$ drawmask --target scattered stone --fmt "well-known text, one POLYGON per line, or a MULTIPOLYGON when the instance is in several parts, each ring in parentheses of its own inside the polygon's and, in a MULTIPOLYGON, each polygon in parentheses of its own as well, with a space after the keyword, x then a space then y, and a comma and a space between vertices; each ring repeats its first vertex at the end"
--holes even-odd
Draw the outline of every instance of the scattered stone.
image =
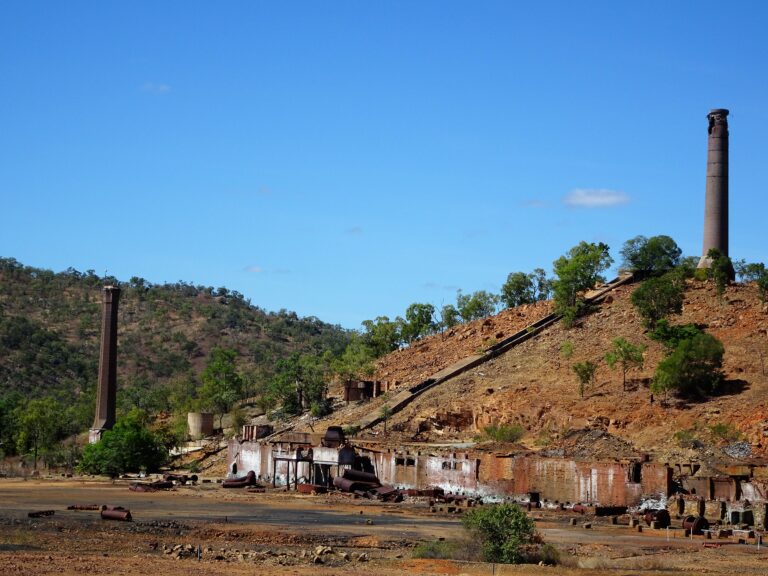
POLYGON ((358 557, 358 561, 361 562, 367 562, 369 559, 369 557, 367 553, 363 552, 358 557))

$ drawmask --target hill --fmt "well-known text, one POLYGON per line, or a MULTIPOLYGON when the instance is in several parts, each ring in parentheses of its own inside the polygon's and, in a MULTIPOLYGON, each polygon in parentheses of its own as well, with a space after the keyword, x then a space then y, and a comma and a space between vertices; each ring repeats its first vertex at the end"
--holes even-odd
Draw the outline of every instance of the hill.
POLYGON ((289 311, 269 312, 253 305, 237 291, 182 283, 155 285, 137 277, 121 283, 115 278, 100 278, 92 271, 80 272, 71 268, 59 273, 26 266, 11 258, 0 258, 0 395, 18 392, 27 397, 55 396, 66 405, 81 405, 80 415, 87 427, 92 416, 97 371, 101 321, 101 288, 106 283, 120 283, 121 289, 118 335, 118 399, 120 412, 138 404, 153 410, 169 409, 192 395, 211 350, 215 347, 231 348, 238 353, 238 371, 244 374, 251 389, 256 389, 272 377, 276 361, 295 352, 307 353, 342 352, 349 339, 349 332, 338 326, 327 324, 314 317, 301 318, 289 311))
MULTIPOLYGON (((648 337, 644 324, 629 300, 637 284, 618 287, 600 307, 568 330, 559 323, 501 355, 425 392, 388 421, 387 442, 466 442, 477 438, 488 425, 522 427, 522 442, 527 448, 563 454, 581 450, 585 455, 621 457, 619 444, 634 452, 651 452, 671 458, 701 457, 704 452, 715 457, 728 457, 722 450, 738 436, 749 442, 750 456, 768 455, 768 381, 765 364, 768 353, 768 308, 760 303, 754 285, 730 285, 721 299, 711 282, 689 280, 682 314, 671 318, 674 324, 694 323, 723 342, 725 382, 718 395, 696 402, 651 397, 649 384, 658 363, 664 356, 664 346, 648 337), (617 336, 646 346, 644 369, 629 373, 629 390, 623 392, 621 371, 610 369, 603 359, 617 336), (580 399, 572 364, 587 360, 598 361, 596 384, 580 399)), ((402 388, 416 383, 452 363, 463 354, 471 354, 488 342, 531 323, 550 311, 547 303, 504 311, 497 317, 481 320, 429 338, 379 360, 377 377, 402 388)), ((348 406, 332 417, 336 423, 351 423, 384 406, 394 391, 365 404, 348 406)), ((384 438, 382 423, 361 434, 370 438, 384 438)))

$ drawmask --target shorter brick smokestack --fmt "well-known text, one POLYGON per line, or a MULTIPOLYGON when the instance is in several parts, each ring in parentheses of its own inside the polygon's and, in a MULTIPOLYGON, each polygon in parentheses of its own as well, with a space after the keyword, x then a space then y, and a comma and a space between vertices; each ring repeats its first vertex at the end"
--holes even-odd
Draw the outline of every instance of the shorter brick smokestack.
POLYGON ((103 297, 103 312, 98 386, 97 393, 95 419, 89 435, 90 443, 98 442, 103 432, 110 429, 114 426, 116 417, 116 401, 117 339, 118 303, 121 290, 115 286, 105 286, 102 291, 103 297))

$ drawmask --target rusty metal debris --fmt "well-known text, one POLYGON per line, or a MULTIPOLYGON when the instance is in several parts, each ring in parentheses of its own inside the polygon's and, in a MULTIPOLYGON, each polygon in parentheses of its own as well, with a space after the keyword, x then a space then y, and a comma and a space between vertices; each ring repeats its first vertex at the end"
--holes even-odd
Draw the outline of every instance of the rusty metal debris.
POLYGON ((226 480, 222 483, 222 488, 244 488, 249 486, 253 486, 257 485, 255 472, 251 470, 243 477, 226 480))
POLYGON ((98 511, 102 509, 100 505, 93 504, 91 505, 71 505, 67 507, 67 510, 82 511, 98 511))
POLYGON ((377 476, 374 474, 356 470, 349 469, 344 471, 343 475, 334 477, 333 482, 334 486, 343 492, 352 493, 362 497, 380 500, 397 502, 402 501, 403 496, 399 489, 389 486, 382 485, 377 476))
POLYGON ((198 479, 198 475, 193 475, 189 476, 185 474, 174 474, 168 473, 163 475, 163 480, 169 482, 177 483, 182 485, 186 485, 188 483, 195 483, 198 479))
POLYGON ((322 447, 338 448, 344 445, 346 441, 343 429, 339 426, 329 426, 321 442, 322 447))
POLYGON ((651 526, 653 522, 657 528, 668 528, 671 524, 671 518, 669 512, 665 509, 650 509, 645 511, 643 517, 647 525, 651 526))
POLYGON ((174 484, 172 481, 162 480, 158 480, 153 482, 147 483, 134 482, 129 487, 129 491, 140 492, 154 492, 160 490, 166 490, 174 488, 174 484))
POLYGON ((41 511, 37 511, 29 512, 28 515, 29 518, 39 518, 43 517, 52 516, 55 514, 55 510, 43 510, 41 511))
POLYGON ((699 535, 703 534, 703 531, 709 529, 709 523, 705 517, 701 516, 691 516, 686 517, 683 521, 683 527, 687 534, 699 535))
POLYGON ((318 485, 309 483, 297 484, 297 489, 299 493, 310 494, 321 494, 327 492, 327 487, 323 485, 318 485))
POLYGON ((131 511, 120 506, 103 506, 100 513, 101 518, 105 520, 132 521, 131 511))

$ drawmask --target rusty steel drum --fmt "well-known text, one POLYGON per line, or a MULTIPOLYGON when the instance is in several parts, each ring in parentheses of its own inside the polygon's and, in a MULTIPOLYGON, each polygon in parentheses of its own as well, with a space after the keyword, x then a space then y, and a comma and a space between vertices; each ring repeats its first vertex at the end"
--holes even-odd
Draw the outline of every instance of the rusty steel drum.
POLYGON ((657 528, 668 528, 671 524, 671 518, 669 512, 665 509, 650 509, 645 511, 643 518, 648 526, 650 526, 652 522, 656 522, 657 528))
POLYGON ((704 532, 702 531, 709 528, 709 524, 706 518, 702 516, 687 516, 683 521, 683 527, 687 534, 700 535, 704 532))

